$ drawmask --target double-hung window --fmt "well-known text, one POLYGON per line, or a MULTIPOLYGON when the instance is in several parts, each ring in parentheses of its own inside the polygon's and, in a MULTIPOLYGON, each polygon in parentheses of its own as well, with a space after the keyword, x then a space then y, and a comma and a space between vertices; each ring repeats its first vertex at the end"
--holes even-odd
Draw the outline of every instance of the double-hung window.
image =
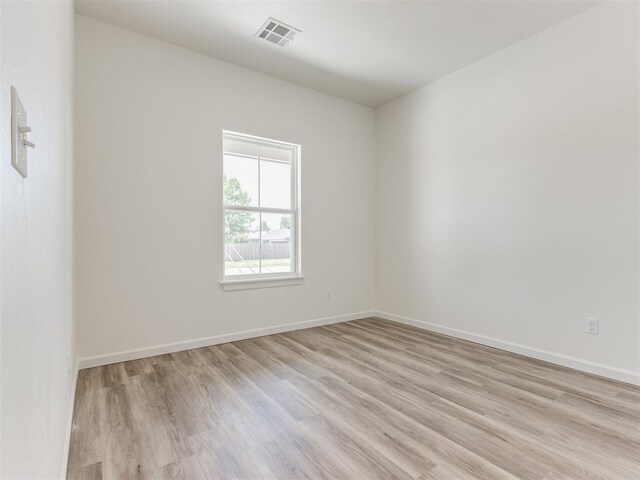
POLYGON ((298 179, 300 146, 232 132, 223 131, 223 194, 224 216, 224 276, 223 285, 246 281, 274 279, 283 280, 300 277, 299 220, 299 184, 298 179))

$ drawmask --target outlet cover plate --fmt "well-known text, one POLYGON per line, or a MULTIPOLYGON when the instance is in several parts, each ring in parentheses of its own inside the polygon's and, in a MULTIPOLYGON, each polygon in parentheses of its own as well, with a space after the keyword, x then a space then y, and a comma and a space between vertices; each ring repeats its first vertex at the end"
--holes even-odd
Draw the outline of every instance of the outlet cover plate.
POLYGON ((21 102, 16 90, 12 85, 11 90, 11 165, 19 172, 22 177, 27 178, 27 147, 20 141, 19 126, 23 127, 27 126, 27 119, 26 112, 21 102))
POLYGON ((586 333, 596 335, 598 335, 599 326, 598 323, 598 319, 594 317, 587 317, 586 320, 586 333))

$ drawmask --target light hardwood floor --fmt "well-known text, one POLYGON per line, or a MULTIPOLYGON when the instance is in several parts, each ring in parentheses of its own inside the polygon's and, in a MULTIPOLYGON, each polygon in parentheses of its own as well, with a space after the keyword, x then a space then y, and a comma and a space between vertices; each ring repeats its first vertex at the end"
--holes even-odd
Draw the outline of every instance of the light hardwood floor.
POLYGON ((68 471, 68 479, 304 479, 546 479, 640 479, 640 388, 388 321, 373 318, 186 351, 80 371, 78 381, 68 471))

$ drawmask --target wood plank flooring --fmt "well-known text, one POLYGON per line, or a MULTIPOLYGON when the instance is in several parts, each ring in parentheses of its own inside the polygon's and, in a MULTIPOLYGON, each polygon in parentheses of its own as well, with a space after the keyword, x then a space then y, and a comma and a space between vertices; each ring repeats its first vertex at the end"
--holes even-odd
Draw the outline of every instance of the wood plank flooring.
POLYGON ((421 480, 510 479, 640 479, 640 388, 392 322, 373 318, 181 352, 79 371, 68 471, 68 479, 417 479, 421 480))

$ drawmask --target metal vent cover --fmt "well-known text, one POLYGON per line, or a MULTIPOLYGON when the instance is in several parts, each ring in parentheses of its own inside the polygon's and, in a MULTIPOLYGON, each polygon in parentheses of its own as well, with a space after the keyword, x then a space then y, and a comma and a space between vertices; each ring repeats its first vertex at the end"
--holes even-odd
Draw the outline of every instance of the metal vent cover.
POLYGON ((301 30, 295 28, 271 17, 269 17, 256 34, 256 37, 263 39, 280 46, 284 46, 291 42, 297 34, 301 33, 301 30))

